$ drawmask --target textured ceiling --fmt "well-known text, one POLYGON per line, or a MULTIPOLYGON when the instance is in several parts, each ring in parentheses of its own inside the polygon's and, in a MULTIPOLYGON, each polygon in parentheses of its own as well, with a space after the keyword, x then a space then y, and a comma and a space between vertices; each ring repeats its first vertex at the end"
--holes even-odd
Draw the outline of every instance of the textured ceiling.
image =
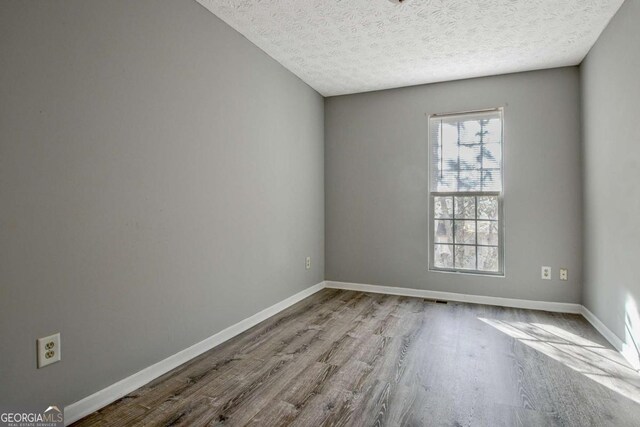
POLYGON ((402 4, 394 4, 388 0, 196 0, 323 95, 328 96, 451 80, 579 64, 624 0, 408 0, 402 4))

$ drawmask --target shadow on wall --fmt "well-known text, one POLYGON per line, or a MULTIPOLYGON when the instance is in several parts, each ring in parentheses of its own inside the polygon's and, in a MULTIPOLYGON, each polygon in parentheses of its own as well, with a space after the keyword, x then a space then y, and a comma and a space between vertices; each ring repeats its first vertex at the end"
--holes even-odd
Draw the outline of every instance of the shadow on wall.
POLYGON ((618 351, 606 347, 553 325, 527 322, 505 321, 495 319, 479 318, 480 320, 524 344, 559 362, 590 379, 635 402, 640 404, 640 375, 635 371, 618 351))

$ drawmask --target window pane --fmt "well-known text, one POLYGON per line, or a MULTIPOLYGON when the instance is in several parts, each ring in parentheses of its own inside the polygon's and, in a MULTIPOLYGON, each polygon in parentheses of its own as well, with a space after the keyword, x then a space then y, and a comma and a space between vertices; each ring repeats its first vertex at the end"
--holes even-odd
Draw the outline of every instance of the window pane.
POLYGON ((436 244, 434 247, 434 266, 437 268, 445 268, 449 269, 453 268, 453 245, 448 245, 436 244))
POLYGON ((474 170, 468 171, 467 170, 458 172, 457 191, 464 191, 468 192, 477 191, 482 191, 482 174, 480 170, 474 170))
POLYGON ((455 233, 455 243, 462 244, 476 244, 476 225, 475 221, 456 220, 454 225, 455 233))
POLYGON ((480 120, 467 120, 460 122, 460 144, 478 144, 481 142, 482 126, 480 120))
POLYGON ((482 191, 500 191, 502 186, 501 179, 501 170, 483 170, 482 173, 482 186, 481 184, 482 191))
POLYGON ((455 219, 475 219, 475 197, 455 197, 455 219))
POLYGON ((476 270, 476 246, 461 246, 455 245, 455 267, 459 269, 476 270))
POLYGON ((499 169, 501 166, 502 157, 501 148, 501 144, 497 143, 492 143, 490 144, 484 144, 482 151, 482 167, 486 169, 499 169))
POLYGON ((434 220, 434 235, 435 243, 453 243, 453 221, 449 220, 434 220))
POLYGON ((499 252, 498 248, 492 247, 478 247, 478 270, 484 271, 495 272, 499 272, 499 264, 498 260, 499 256, 499 252))
POLYGON ((460 162, 459 164, 460 170, 477 170, 482 167, 481 160, 482 160, 481 153, 481 146, 479 145, 467 146, 461 145, 459 149, 460 158, 460 162))
POLYGON ((439 192, 478 191, 501 191, 502 145, 502 115, 500 111, 491 111, 439 117, 432 117, 430 121, 430 131, 432 148, 431 169, 432 182, 431 189, 439 192))
POLYGON ((498 196, 480 196, 477 198, 478 210, 478 219, 487 219, 498 220, 498 196))
POLYGON ((493 118, 484 121, 484 128, 483 143, 498 143, 502 141, 502 124, 500 118, 493 118))
POLYGON ((453 218, 453 197, 434 197, 434 211, 435 219, 448 219, 453 218))
POLYGON ((458 155, 457 138, 457 132, 454 126, 443 125, 442 129, 441 142, 440 146, 442 158, 441 161, 442 170, 457 170, 458 167, 457 162, 458 155))
POLYGON ((450 192, 457 191, 458 181, 458 171, 438 171, 437 175, 433 177, 434 182, 435 181, 438 191, 446 192, 450 192))
POLYGON ((497 246, 499 242, 498 227, 498 221, 477 221, 477 237, 479 245, 488 245, 497 246))

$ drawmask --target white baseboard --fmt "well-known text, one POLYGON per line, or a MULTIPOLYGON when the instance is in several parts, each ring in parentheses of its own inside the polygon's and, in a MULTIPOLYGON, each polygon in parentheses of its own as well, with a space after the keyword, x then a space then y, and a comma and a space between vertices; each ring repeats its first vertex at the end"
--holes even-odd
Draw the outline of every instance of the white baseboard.
POLYGON ((581 314, 585 317, 590 324, 618 350, 621 351, 623 347, 623 342, 620 338, 604 325, 604 323, 598 318, 589 310, 586 307, 582 306, 582 310, 581 314))
POLYGON ((613 347, 620 352, 635 370, 640 371, 640 356, 635 348, 634 344, 629 344, 620 338, 613 332, 597 317, 588 309, 582 305, 582 314, 601 335, 606 338, 613 347))
POLYGON ((433 299, 489 305, 549 311, 553 312, 570 313, 577 314, 582 313, 582 306, 578 304, 527 300, 485 296, 454 293, 407 288, 340 282, 326 281, 326 287, 330 288, 396 295, 433 299))
POLYGON ((325 282, 321 282, 304 290, 233 325, 202 341, 134 374, 110 386, 64 408, 65 425, 68 425, 86 416, 123 397, 153 380, 211 349, 219 345, 298 302, 325 288, 325 282))

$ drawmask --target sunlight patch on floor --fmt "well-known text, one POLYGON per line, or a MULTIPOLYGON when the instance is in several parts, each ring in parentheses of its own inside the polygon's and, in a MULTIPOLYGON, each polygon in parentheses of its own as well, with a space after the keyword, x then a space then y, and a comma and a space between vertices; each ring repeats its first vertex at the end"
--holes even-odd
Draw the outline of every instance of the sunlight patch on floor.
POLYGON ((578 372, 615 392, 620 394, 640 404, 640 376, 628 363, 620 353, 553 325, 537 323, 507 321, 485 318, 478 319, 528 346, 578 372))

